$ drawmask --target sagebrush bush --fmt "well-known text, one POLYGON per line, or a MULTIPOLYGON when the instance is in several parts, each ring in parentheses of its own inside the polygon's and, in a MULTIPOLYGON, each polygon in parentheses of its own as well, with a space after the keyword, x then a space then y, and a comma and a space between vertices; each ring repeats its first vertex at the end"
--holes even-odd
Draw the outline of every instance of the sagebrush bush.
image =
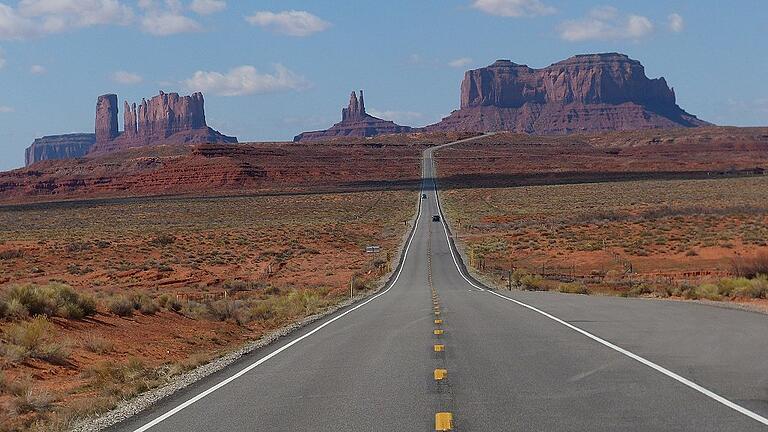
POLYGON ((13 249, 15 250, 8 250, 0 251, 0 260, 8 260, 17 258, 21 258, 24 256, 24 252, 21 250, 17 250, 13 249))
POLYGON ((100 337, 92 335, 87 335, 82 339, 82 344, 85 349, 91 352, 99 354, 103 354, 111 352, 114 348, 114 344, 110 341, 100 337))
POLYGON ((537 275, 525 274, 520 280, 520 284, 523 290, 538 291, 544 291, 548 290, 545 280, 541 276, 537 275))
POLYGON ((759 298, 768 298, 768 276, 760 275, 752 279, 743 277, 731 278, 725 278, 717 281, 718 293, 723 296, 734 297, 759 298))
POLYGON ((20 415, 31 413, 40 413, 50 411, 54 405, 55 399, 47 390, 34 390, 30 388, 13 398, 10 402, 10 407, 13 412, 20 415))
POLYGON ((71 319, 79 319, 97 314, 96 302, 91 296, 79 293, 67 285, 56 283, 52 283, 42 286, 31 284, 13 286, 3 292, 0 296, 0 301, 4 306, 0 308, 5 317, 16 318, 23 318, 27 316, 43 315, 49 317, 61 317, 71 319))
POLYGON ((30 320, 9 324, 3 332, 5 342, 2 346, 2 351, 7 358, 14 362, 21 363, 30 358, 36 358, 56 364, 64 364, 69 358, 71 353, 70 344, 68 340, 57 337, 57 329, 45 316, 39 315, 30 320))
POLYGON ((734 258, 731 263, 732 271, 736 276, 751 279, 755 278, 761 275, 768 276, 768 253, 761 253, 756 256, 747 258, 743 257, 734 258))
POLYGON ((112 313, 120 317, 125 317, 132 316, 134 312, 134 303, 130 300, 124 296, 116 296, 111 299, 108 304, 108 310, 112 313))
POLYGON ((585 284, 576 282, 570 283, 562 283, 558 285, 558 291, 562 293, 579 294, 589 294, 590 292, 585 284))

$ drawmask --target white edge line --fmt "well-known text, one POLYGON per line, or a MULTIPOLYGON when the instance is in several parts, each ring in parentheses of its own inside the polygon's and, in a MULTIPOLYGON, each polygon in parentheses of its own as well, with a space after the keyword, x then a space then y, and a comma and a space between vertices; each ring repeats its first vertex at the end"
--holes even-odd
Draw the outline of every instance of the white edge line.
POLYGON ((174 408, 134 431, 135 432, 143 432, 148 430, 228 384, 296 344, 350 313, 366 305, 391 290, 396 284, 405 266, 409 251, 417 230, 422 211, 421 196, 423 189, 423 184, 419 194, 418 215, 403 255, 403 260, 397 273, 388 288, 365 301, 355 306, 332 318, 305 334, 295 339, 244 368, 235 374, 182 403, 174 408))
MULTIPOLYGON (((577 332, 599 343, 651 368, 699 392, 723 405, 736 411, 764 425, 768 426, 768 419, 721 396, 704 387, 665 368, 653 362, 603 339, 565 321, 549 313, 515 299, 503 295, 491 290, 487 290, 489 293, 535 312, 577 332)), ((487 291, 472 282, 465 276, 458 263, 451 248, 445 221, 443 220, 444 228, 450 251, 457 269, 462 278, 472 286, 482 291, 487 291)), ((438 209, 440 209, 440 202, 437 192, 437 184, 433 181, 435 197, 438 205, 438 209)))

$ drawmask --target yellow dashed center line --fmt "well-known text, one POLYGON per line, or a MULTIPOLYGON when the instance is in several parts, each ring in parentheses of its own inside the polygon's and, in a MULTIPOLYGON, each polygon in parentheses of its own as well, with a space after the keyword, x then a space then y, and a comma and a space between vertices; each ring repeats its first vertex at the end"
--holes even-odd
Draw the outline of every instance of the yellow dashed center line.
POLYGON ((434 380, 439 382, 444 380, 447 376, 447 369, 442 368, 438 368, 434 370, 434 380))
POLYGON ((453 418, 452 413, 448 412, 440 412, 435 414, 435 431, 440 432, 449 431, 453 431, 453 418))

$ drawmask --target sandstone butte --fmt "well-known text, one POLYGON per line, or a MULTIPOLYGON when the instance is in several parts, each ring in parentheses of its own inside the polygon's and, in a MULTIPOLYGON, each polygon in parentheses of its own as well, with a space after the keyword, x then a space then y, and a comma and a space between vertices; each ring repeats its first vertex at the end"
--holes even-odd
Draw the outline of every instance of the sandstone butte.
POLYGON ((54 135, 36 139, 31 146, 26 149, 25 160, 27 166, 42 160, 68 159, 150 145, 160 145, 218 143, 238 143, 237 138, 224 135, 207 126, 205 118, 204 99, 202 93, 195 93, 190 96, 180 96, 176 93, 161 93, 137 105, 124 102, 124 132, 118 131, 118 99, 116 94, 107 94, 98 97, 96 108, 95 133, 54 135))
POLYGON ((384 120, 366 113, 363 92, 361 89, 360 92, 359 100, 355 92, 351 93, 350 100, 347 108, 342 108, 342 120, 326 130, 304 132, 294 137, 294 142, 322 140, 339 137, 369 137, 384 134, 404 133, 413 131, 412 127, 398 125, 391 121, 384 120))
POLYGON ((151 145, 198 144, 209 143, 237 143, 237 139, 222 134, 206 125, 203 95, 198 92, 188 96, 181 96, 177 93, 165 93, 161 91, 159 95, 153 97, 148 101, 144 99, 139 105, 124 103, 124 130, 121 134, 118 130, 118 102, 117 95, 109 94, 98 96, 95 128, 96 142, 90 153, 101 153, 151 145))
POLYGON ((686 112, 677 105, 674 90, 670 88, 664 78, 648 79, 641 63, 619 53, 578 55, 541 69, 535 69, 506 60, 499 60, 488 67, 467 71, 461 85, 460 108, 438 123, 425 127, 426 131, 472 131, 476 132, 507 131, 535 134, 564 134, 574 132, 588 132, 702 126, 710 124, 686 112))

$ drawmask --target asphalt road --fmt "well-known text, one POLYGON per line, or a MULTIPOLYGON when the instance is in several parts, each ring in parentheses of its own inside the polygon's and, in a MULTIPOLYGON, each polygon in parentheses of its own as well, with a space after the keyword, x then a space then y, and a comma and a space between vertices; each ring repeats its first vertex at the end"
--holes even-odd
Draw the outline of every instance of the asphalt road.
POLYGON ((768 431, 768 317, 755 313, 691 303, 530 292, 492 292, 467 279, 459 272, 442 223, 431 220, 439 211, 432 179, 431 149, 424 154, 424 194, 420 215, 397 281, 390 288, 355 309, 341 311, 245 358, 228 368, 158 403, 155 407, 111 428, 115 431, 435 431, 437 413, 451 413, 454 431, 768 431), (448 377, 439 382, 434 379, 435 368, 445 369, 448 377), (444 352, 435 352, 436 343, 444 345, 444 352), (439 315, 435 315, 433 288, 439 315))

